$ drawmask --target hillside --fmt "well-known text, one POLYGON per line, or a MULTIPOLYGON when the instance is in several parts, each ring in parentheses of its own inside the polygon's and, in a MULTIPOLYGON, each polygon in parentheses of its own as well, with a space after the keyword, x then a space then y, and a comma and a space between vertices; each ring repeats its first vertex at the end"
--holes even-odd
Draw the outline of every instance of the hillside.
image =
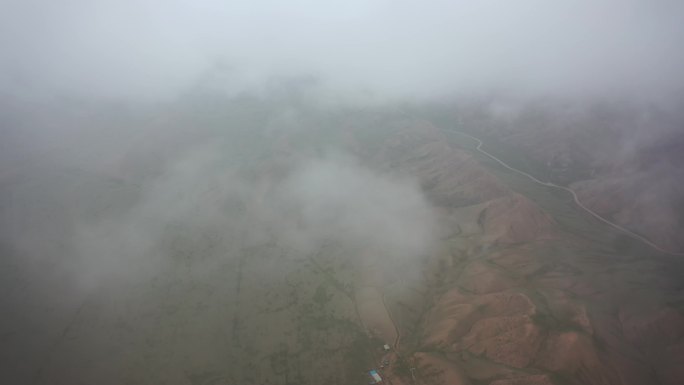
MULTIPOLYGON (((385 108, 341 110, 295 106, 280 101, 247 97, 191 107, 186 103, 140 114, 107 109, 89 115, 73 106, 73 141, 23 152, 22 146, 7 146, 20 161, 5 169, 0 180, 3 274, 0 372, 4 381, 18 384, 131 383, 200 384, 344 384, 368 382, 367 371, 374 368, 394 384, 663 384, 680 384, 684 345, 684 292, 681 285, 684 263, 650 249, 584 214, 565 193, 532 183, 475 151, 473 141, 437 124, 385 108), (92 128, 116 115, 122 135, 115 142, 108 127, 92 128), (90 147, 82 150, 79 138, 87 133, 90 147)), ((66 119, 57 109, 46 116, 34 116, 33 126, 66 119)), ((32 132, 23 130, 12 136, 18 145, 32 132)))
POLYGON ((542 179, 568 186, 576 190, 580 198, 588 207, 614 222, 646 237, 663 248, 675 252, 684 251, 684 219, 681 163, 683 144, 681 124, 684 120, 681 107, 676 104, 666 107, 632 101, 589 99, 583 102, 553 98, 541 99, 524 102, 502 97, 498 98, 472 100, 445 107, 437 113, 431 112, 428 116, 438 115, 439 125, 445 128, 459 127, 484 139, 488 148, 502 158, 542 179))

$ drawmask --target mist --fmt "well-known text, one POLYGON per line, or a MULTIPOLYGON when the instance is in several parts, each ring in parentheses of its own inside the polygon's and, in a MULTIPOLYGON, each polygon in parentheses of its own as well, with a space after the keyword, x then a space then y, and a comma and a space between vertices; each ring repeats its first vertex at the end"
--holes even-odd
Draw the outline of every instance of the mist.
MULTIPOLYGON (((414 258, 413 264, 419 264, 418 257, 430 253, 433 245, 434 219, 431 209, 416 182, 384 176, 360 165, 348 155, 332 155, 300 161, 274 180, 267 178, 253 179, 228 166, 226 160, 215 148, 203 147, 174 162, 160 176, 137 193, 138 199, 119 213, 112 213, 94 218, 78 218, 73 229, 73 247, 79 260, 62 268, 70 269, 71 279, 80 283, 83 290, 112 283, 116 286, 151 278, 177 258, 187 258, 189 254, 201 260, 193 268, 198 275, 250 248, 265 244, 273 244, 304 257, 312 255, 323 247, 331 245, 347 251, 346 260, 358 260, 360 250, 387 263, 405 262, 414 258)), ((279 273, 265 269, 262 273, 266 276, 279 273)))
POLYGON ((681 91, 684 44, 684 6, 675 1, 577 1, 566 4, 551 4, 540 0, 467 2, 463 1, 435 1, 428 4, 410 1, 337 1, 324 4, 304 0, 282 4, 276 1, 236 2, 206 1, 191 3, 182 1, 98 2, 69 1, 64 3, 9 0, 2 4, 2 90, 9 95, 134 99, 172 99, 186 88, 202 83, 231 94, 264 88, 271 79, 308 76, 318 79, 324 88, 353 100, 370 94, 372 100, 437 97, 453 94, 500 90, 528 93, 661 95, 681 91))
MULTIPOLYGON (((623 312, 621 300, 637 292, 645 303, 682 304, 664 259, 684 251, 684 139, 684 3, 675 0, 477 1, 347 0, 164 1, 8 0, 0 1, 0 271, 0 305, 7 316, 0 320, 0 381, 16 383, 142 383, 225 384, 361 383, 372 366, 393 367, 382 373, 400 384, 434 364, 420 366, 426 354, 457 360, 515 349, 468 351, 454 335, 477 332, 476 318, 497 318, 498 295, 523 296, 534 312, 514 315, 532 334, 543 321, 541 336, 582 331, 598 341, 613 329, 599 323, 623 312), (614 227, 592 222, 563 191, 549 191, 550 182, 566 187, 614 227), (503 169, 482 154, 473 137, 502 162, 547 183, 541 187, 503 169), (596 305, 594 292, 610 299, 609 313, 588 317, 583 303, 596 305), (656 250, 614 230, 621 226, 654 243, 656 250)), ((493 384, 504 377, 476 377, 520 362, 488 357, 499 366, 465 373, 475 382, 493 384)), ((556 369, 540 366, 533 371, 556 375, 556 369)), ((563 379, 579 375, 566 367, 563 379)), ((572 368, 595 367, 573 361, 572 368)), ((544 348, 565 346, 551 341, 544 348)))

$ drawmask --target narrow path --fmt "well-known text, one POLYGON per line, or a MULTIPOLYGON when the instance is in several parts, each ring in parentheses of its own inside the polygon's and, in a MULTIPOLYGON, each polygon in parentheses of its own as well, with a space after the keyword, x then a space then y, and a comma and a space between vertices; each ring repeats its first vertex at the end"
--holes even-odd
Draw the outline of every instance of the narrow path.
POLYGON ((368 332, 392 347, 391 351, 383 353, 377 364, 384 380, 391 385, 406 385, 406 381, 394 372, 393 368, 399 358, 398 350, 401 342, 401 333, 388 305, 385 290, 384 266, 377 263, 377 257, 371 250, 363 261, 363 265, 355 287, 355 303, 364 327, 368 332), (385 368, 384 361, 389 361, 391 368, 385 368))
POLYGON ((384 304, 383 293, 378 285, 364 285, 356 288, 355 295, 355 301, 364 326, 369 333, 380 339, 385 343, 390 344, 396 341, 398 332, 389 312, 384 304))
POLYGON ((475 137, 464 132, 454 130, 456 132, 474 140, 478 143, 476 150, 497 162, 501 165, 510 170, 525 176, 536 183, 545 186, 561 189, 571 194, 576 204, 585 211, 597 219, 622 232, 633 238, 641 241, 656 250, 666 254, 679 256, 684 255, 684 252, 675 252, 664 249, 644 237, 629 230, 603 217, 583 204, 579 199, 575 191, 567 187, 550 182, 544 182, 525 172, 510 166, 495 156, 485 151, 481 148, 483 145, 483 141, 475 137))
MULTIPOLYGON (((386 358, 390 362, 393 368, 401 357, 399 350, 399 346, 401 339, 401 333, 389 308, 386 302, 386 297, 384 291, 381 287, 377 287, 377 289, 380 293, 383 306, 395 331, 396 336, 390 353, 383 356, 383 362, 386 358)), ((403 377, 397 375, 395 371, 389 369, 389 374, 385 372, 385 377, 390 385, 405 385, 406 383, 403 377)))
POLYGON ((383 305, 396 332, 396 337, 393 343, 393 349, 398 350, 401 338, 401 333, 388 306, 387 305, 384 291, 380 288, 377 289, 380 291, 383 305))

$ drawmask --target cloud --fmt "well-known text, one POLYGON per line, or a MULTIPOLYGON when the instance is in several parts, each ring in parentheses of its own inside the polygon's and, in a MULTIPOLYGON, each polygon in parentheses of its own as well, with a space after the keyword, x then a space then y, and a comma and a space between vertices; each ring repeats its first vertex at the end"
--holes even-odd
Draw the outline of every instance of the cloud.
POLYGON ((551 3, 540 0, 432 1, 332 1, 323 3, 305 0, 284 3, 273 0, 241 1, 78 1, 59 2, 9 0, 2 3, 0 45, 5 57, 0 79, 4 89, 19 93, 49 93, 122 98, 167 98, 192 85, 221 63, 231 68, 225 87, 229 93, 259 87, 273 77, 316 76, 337 92, 358 93, 358 89, 388 97, 427 97, 483 89, 513 89, 528 92, 669 92, 684 86, 680 68, 684 68, 684 7, 677 1, 615 0, 551 3))
POLYGON ((295 208, 296 216, 288 219, 297 239, 316 245, 327 242, 336 242, 354 249, 365 249, 376 252, 378 256, 401 259, 420 256, 429 251, 433 242, 434 226, 431 209, 416 181, 395 179, 381 175, 361 166, 350 158, 337 155, 304 164, 284 183, 283 195, 284 207, 295 208))
POLYGON ((76 219, 73 236, 69 238, 78 257, 77 263, 67 266, 74 278, 86 288, 147 278, 185 260, 192 260, 194 272, 208 271, 228 259, 241 257, 247 248, 272 244, 303 256, 312 255, 326 245, 342 249, 350 260, 372 256, 382 260, 417 261, 431 250, 435 225, 432 210, 416 182, 380 175, 361 165, 348 155, 337 154, 303 160, 292 165, 282 178, 262 171, 252 178, 228 163, 216 148, 200 146, 173 162, 163 174, 145 185, 135 204, 120 212, 110 212, 94 220, 76 219))

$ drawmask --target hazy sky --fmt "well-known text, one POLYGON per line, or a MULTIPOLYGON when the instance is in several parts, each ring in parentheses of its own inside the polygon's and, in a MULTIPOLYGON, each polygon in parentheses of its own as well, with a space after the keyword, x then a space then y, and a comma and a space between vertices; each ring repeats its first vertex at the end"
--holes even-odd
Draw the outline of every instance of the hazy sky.
POLYGON ((452 92, 492 88, 539 92, 641 92, 670 91, 684 86, 684 2, 673 0, 571 0, 562 2, 543 0, 444 0, 422 1, 400 0, 293 0, 289 1, 157 0, 1 0, 0 5, 0 88, 5 92, 39 94, 51 93, 114 97, 170 97, 185 87, 209 79, 212 84, 231 92, 262 85, 265 80, 275 77, 315 75, 332 89, 392 96, 432 96, 452 92), (222 69, 208 78, 209 69, 222 69))

